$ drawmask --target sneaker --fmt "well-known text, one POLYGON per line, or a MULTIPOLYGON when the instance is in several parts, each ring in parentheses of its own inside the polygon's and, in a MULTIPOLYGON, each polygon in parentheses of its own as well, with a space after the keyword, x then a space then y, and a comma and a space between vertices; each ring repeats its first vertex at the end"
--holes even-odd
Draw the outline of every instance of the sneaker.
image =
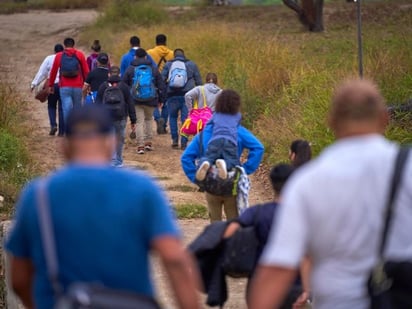
POLYGON ((139 154, 144 154, 145 152, 145 147, 138 147, 137 152, 139 154))
POLYGON ((227 179, 227 170, 226 163, 223 159, 220 159, 216 160, 216 165, 218 172, 218 174, 219 178, 224 179, 222 180, 227 179))
POLYGON ((210 167, 210 163, 207 161, 206 161, 202 163, 198 169, 195 176, 197 181, 202 181, 206 178, 207 172, 208 172, 210 167))
POLYGON ((158 118, 160 119, 156 120, 157 130, 157 134, 166 134, 165 124, 165 120, 162 118, 158 118))
POLYGON ((172 148, 174 149, 178 149, 179 145, 177 141, 173 141, 172 144, 172 148))
POLYGON ((152 151, 153 150, 152 143, 145 143, 144 150, 147 151, 152 151))
POLYGON ((54 136, 58 130, 57 127, 53 127, 53 129, 52 127, 49 133, 50 136, 54 136))

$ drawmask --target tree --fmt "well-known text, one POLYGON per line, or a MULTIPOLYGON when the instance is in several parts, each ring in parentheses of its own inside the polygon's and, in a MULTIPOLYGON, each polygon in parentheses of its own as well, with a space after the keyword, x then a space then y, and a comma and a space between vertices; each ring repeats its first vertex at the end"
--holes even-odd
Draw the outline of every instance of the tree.
POLYGON ((283 3, 288 7, 296 12, 300 21, 304 26, 308 28, 309 31, 316 32, 321 32, 324 30, 323 21, 323 8, 324 0, 301 0, 300 3, 296 0, 283 0, 283 3))

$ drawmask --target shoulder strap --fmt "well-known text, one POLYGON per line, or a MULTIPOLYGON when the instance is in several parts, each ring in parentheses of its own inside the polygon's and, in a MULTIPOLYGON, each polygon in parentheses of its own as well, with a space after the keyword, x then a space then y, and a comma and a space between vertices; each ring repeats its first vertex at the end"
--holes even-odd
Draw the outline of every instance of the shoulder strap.
POLYGON ((55 245, 55 241, 50 210, 49 202, 47 194, 47 188, 48 180, 41 180, 37 192, 37 202, 36 204, 38 215, 40 231, 43 247, 46 262, 46 266, 49 278, 54 292, 56 296, 60 295, 63 291, 62 287, 59 282, 58 277, 58 265, 57 254, 55 245))
POLYGON ((379 256, 382 258, 385 248, 387 240, 388 232, 390 228, 392 220, 395 199, 399 188, 401 184, 403 169, 407 160, 410 147, 401 147, 398 153, 395 164, 389 195, 388 200, 386 205, 384 227, 382 233, 380 245, 379 250, 379 256))
POLYGON ((157 65, 159 67, 162 62, 166 62, 165 63, 167 62, 164 56, 162 56, 159 61, 157 65))
POLYGON ((201 86, 200 89, 201 87, 201 93, 203 97, 203 106, 204 108, 207 107, 207 104, 205 92, 205 86, 201 86))

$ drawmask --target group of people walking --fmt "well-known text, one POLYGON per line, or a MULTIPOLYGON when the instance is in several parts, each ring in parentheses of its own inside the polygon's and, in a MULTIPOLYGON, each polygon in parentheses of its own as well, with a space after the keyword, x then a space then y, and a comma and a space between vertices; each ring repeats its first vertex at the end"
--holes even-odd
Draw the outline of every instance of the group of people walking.
POLYGON ((154 299, 155 295, 150 279, 149 254, 152 250, 158 253, 170 278, 179 308, 192 309, 201 307, 196 289, 209 293, 207 304, 223 306, 227 298, 223 264, 226 245, 241 230, 253 227, 257 240, 256 255, 253 268, 248 274, 249 280, 246 295, 247 307, 255 309, 290 308, 338 308, 375 309, 377 303, 384 301, 391 308, 411 308, 412 256, 411 224, 412 220, 412 162, 408 157, 408 150, 382 137, 388 122, 387 108, 378 87, 369 80, 351 80, 337 86, 331 101, 328 123, 337 140, 312 161, 311 145, 305 140, 295 140, 290 147, 290 164, 279 163, 271 169, 270 176, 275 198, 267 203, 251 207, 238 207, 247 199, 248 187, 247 176, 257 170, 263 158, 264 147, 250 131, 241 125, 241 98, 236 91, 217 88, 217 75, 209 73, 203 86, 196 64, 185 59, 183 49, 166 52, 166 37, 158 36, 156 40, 163 57, 143 50, 137 37, 130 38, 131 50, 123 56, 120 67, 109 65, 109 59, 100 53, 96 57, 96 68, 107 66, 107 80, 98 87, 95 103, 72 109, 77 105, 82 105, 82 88, 92 87, 93 81, 84 83, 89 74, 88 61, 76 50, 72 38, 64 41, 64 52, 56 45, 56 57, 48 59, 50 95, 56 94, 57 75, 65 126, 64 153, 69 164, 51 175, 28 184, 17 205, 16 222, 5 246, 11 256, 11 283, 27 308, 53 308, 60 296, 73 297, 70 293, 80 282, 89 286, 87 292, 97 283, 104 287, 154 299), (146 174, 110 167, 122 165, 120 146, 125 133, 126 115, 136 127, 139 154, 152 150, 151 131, 153 117, 158 119, 158 133, 164 133, 167 119, 170 126, 173 148, 182 147, 181 165, 188 179, 205 191, 211 223, 188 250, 184 247, 168 201, 162 190, 146 174), (178 138, 177 115, 183 120, 196 98, 200 106, 208 105, 213 111, 213 117, 189 144, 185 136, 178 138), (57 275, 51 278, 45 243, 50 243, 50 238, 44 225, 51 225, 58 266, 57 275), (126 101, 121 113, 114 103, 119 101, 119 97, 126 101), (69 57, 76 58, 78 71, 74 70, 69 57), (41 220, 47 207, 50 220, 41 220), (57 294, 54 287, 57 281, 63 289, 57 294), (162 109, 156 110, 166 102, 169 115, 162 109), (222 223, 223 211, 228 221, 222 223))

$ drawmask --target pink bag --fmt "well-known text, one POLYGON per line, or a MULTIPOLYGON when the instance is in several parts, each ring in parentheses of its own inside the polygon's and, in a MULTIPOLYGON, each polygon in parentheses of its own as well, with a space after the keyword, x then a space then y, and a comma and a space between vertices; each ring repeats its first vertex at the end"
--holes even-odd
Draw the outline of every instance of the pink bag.
POLYGON ((204 107, 206 108, 196 109, 192 109, 189 114, 187 118, 183 124, 181 128, 180 134, 183 136, 187 137, 191 135, 195 135, 202 131, 207 123, 211 118, 213 113, 212 114, 212 110, 208 107, 204 107))

